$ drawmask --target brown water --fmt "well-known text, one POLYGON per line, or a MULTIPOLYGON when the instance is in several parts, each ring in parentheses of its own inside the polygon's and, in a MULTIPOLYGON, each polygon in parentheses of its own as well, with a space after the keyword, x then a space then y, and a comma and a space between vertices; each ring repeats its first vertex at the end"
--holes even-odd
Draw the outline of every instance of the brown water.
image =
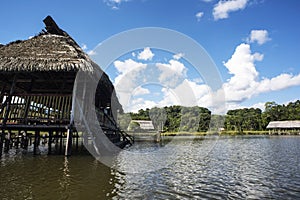
MULTIPOLYGON (((112 169, 102 164, 89 155, 74 155, 68 158, 55 155, 50 156, 44 155, 35 156, 12 150, 7 154, 3 155, 0 162, 0 199, 115 199, 246 199, 300 199, 300 137, 279 137, 257 136, 255 137, 233 137, 214 139, 193 140, 183 139, 164 145, 149 143, 137 143, 127 151, 122 152, 116 162, 120 170, 112 169), (167 164, 160 168, 155 158, 147 157, 154 152, 159 152, 161 148, 166 148, 170 151, 178 153, 168 157, 163 156, 167 164), (129 162, 127 156, 133 153, 140 155, 144 154, 143 158, 138 156, 129 162), (156 166, 156 170, 144 170, 140 169, 149 167, 150 163, 156 166)), ((153 155, 160 156, 158 153, 153 155)))

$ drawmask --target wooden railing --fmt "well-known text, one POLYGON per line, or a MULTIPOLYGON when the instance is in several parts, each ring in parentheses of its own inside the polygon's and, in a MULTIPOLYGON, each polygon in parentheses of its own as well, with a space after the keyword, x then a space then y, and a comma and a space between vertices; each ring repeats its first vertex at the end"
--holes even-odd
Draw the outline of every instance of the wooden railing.
POLYGON ((6 123, 9 124, 32 124, 30 123, 39 124, 46 124, 57 123, 68 124, 70 120, 70 116, 72 100, 72 95, 51 95, 53 94, 46 95, 13 95, 9 103, 7 95, 1 97, 2 101, 0 103, 0 124, 4 121, 5 117, 7 117, 6 123))

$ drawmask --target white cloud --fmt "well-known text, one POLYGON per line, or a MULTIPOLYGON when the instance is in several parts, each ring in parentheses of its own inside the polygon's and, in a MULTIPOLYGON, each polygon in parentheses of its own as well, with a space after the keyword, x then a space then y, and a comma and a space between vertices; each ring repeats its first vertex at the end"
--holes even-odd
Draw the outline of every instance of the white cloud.
POLYGON ((142 87, 140 86, 139 86, 134 90, 132 95, 134 96, 138 96, 148 94, 150 94, 150 90, 142 87))
POLYGON ((181 58, 185 55, 182 53, 178 53, 174 55, 173 54, 173 58, 176 60, 182 59, 181 58))
MULTIPOLYGON (((223 83, 222 87, 218 91, 214 91, 206 84, 202 81, 197 79, 187 80, 187 69, 184 64, 175 59, 175 57, 179 58, 183 55, 177 54, 167 63, 144 64, 130 59, 123 61, 115 61, 114 64, 120 74, 116 77, 114 82, 119 99, 125 111, 137 111, 140 109, 151 108, 155 106, 160 107, 174 105, 180 105, 189 106, 196 105, 209 108, 214 113, 226 113, 227 109, 245 108, 240 103, 262 93, 277 91, 294 86, 300 86, 300 74, 295 75, 284 73, 274 77, 268 78, 261 78, 256 68, 256 62, 263 61, 264 55, 256 52, 252 52, 250 44, 244 43, 240 43, 236 48, 231 57, 223 63, 231 77, 223 83), (151 82, 160 84, 163 88, 159 96, 155 97, 157 100, 148 100, 140 97, 139 95, 149 94, 154 92, 140 86, 151 82)), ((264 108, 263 103, 255 103, 252 107, 264 108)))
POLYGON ((270 79, 263 79, 260 83, 257 89, 258 92, 267 92, 280 90, 285 89, 289 87, 296 86, 300 85, 300 74, 299 74, 295 76, 291 74, 281 74, 277 76, 270 79))
POLYGON ((103 0, 106 5, 110 7, 114 10, 118 10, 121 3, 130 1, 128 0, 103 0))
POLYGON ((82 44, 82 46, 81 47, 83 51, 87 50, 88 48, 86 44, 82 44))
MULTIPOLYGON (((114 82, 115 89, 120 102, 123 106, 123 108, 126 112, 131 110, 130 104, 129 104, 131 96, 134 94, 134 90, 138 87, 138 83, 141 76, 141 73, 146 69, 147 65, 142 63, 137 62, 131 59, 127 59, 129 60, 121 61, 118 60, 113 63, 119 74, 115 79, 114 82)), ((136 94, 137 95, 139 91, 137 89, 136 94)))
POLYGON ((184 65, 184 64, 176 60, 171 59, 168 64, 162 63, 156 63, 156 65, 161 72, 159 75, 159 81, 169 87, 174 87, 186 77, 187 69, 184 65))
POLYGON ((199 13, 195 13, 197 14, 195 15, 197 19, 197 21, 200 21, 204 14, 204 12, 197 12, 199 13))
POLYGON ((138 54, 138 59, 143 60, 152 60, 152 59, 154 55, 149 47, 145 47, 147 48, 144 48, 144 50, 138 54))
POLYGON ((271 40, 268 35, 268 31, 266 30, 252 30, 248 39, 249 42, 254 43, 252 42, 256 42, 260 45, 264 44, 265 43, 270 40, 271 40))
POLYGON ((97 51, 92 50, 91 50, 86 53, 91 56, 98 54, 95 52, 97 51))
POLYGON ((275 77, 271 78, 265 78, 261 80, 259 77, 259 74, 256 69, 255 62, 263 60, 263 55, 258 53, 252 53, 249 44, 243 43, 237 46, 235 51, 231 58, 226 62, 223 63, 224 65, 229 71, 233 76, 223 84, 223 88, 225 92, 226 101, 231 109, 236 106, 243 101, 252 97, 259 94, 264 93, 281 90, 289 87, 296 86, 300 86, 300 74, 296 75, 288 74, 281 74, 275 77))
POLYGON ((162 88, 161 92, 163 93, 163 99, 157 103, 157 107, 161 107, 175 105, 180 105, 181 103, 179 98, 173 90, 169 88, 162 88))
POLYGON ((213 15, 215 20, 224 19, 229 17, 229 13, 232 12, 244 9, 246 7, 248 0, 230 0, 226 1, 222 0, 215 4, 213 11, 213 15))
POLYGON ((117 70, 119 72, 123 74, 127 73, 132 70, 137 69, 142 66, 146 67, 146 64, 140 63, 135 61, 131 59, 127 59, 129 60, 121 61, 118 60, 113 63, 117 70))
POLYGON ((252 54, 251 52, 250 45, 248 44, 242 43, 237 47, 234 53, 230 59, 225 63, 226 62, 223 62, 224 66, 230 71, 228 72, 234 76, 230 78, 230 79, 225 85, 226 92, 235 92, 236 100, 240 99, 245 97, 243 93, 242 96, 239 95, 241 91, 244 91, 250 88, 248 87, 256 80, 258 76, 258 72, 256 70, 254 62, 259 61, 263 59, 263 55, 261 54, 256 53, 252 54))
POLYGON ((265 103, 263 102, 259 102, 249 107, 256 108, 258 108, 262 110, 263 112, 265 108, 265 103))
POLYGON ((153 101, 142 99, 144 98, 133 98, 135 99, 131 99, 129 104, 124 108, 125 112, 131 111, 129 112, 136 112, 137 114, 138 110, 143 109, 145 110, 147 108, 152 108, 158 105, 157 104, 157 103, 153 101))

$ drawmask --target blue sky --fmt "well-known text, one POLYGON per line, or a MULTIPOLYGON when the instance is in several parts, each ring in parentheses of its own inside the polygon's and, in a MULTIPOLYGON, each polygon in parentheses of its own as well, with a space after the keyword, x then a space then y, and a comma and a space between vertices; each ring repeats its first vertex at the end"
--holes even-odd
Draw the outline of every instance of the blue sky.
MULTIPOLYGON (((285 103, 299 99, 300 83, 300 11, 300 1, 294 0, 231 0, 225 1, 211 0, 90 0, 85 2, 76 0, 60 0, 44 1, 32 0, 24 1, 8 0, 0 2, 0 43, 4 44, 19 39, 26 39, 40 32, 44 25, 42 21, 47 15, 51 15, 62 29, 68 32, 87 53, 92 53, 95 47, 100 43, 114 35, 130 29, 146 27, 160 27, 175 30, 188 36, 203 46, 215 63, 223 81, 222 89, 225 93, 226 109, 230 109, 251 106, 263 108, 263 103, 270 101, 285 103)), ((113 82, 118 86, 118 80, 122 77, 133 77, 128 75, 135 65, 139 69, 144 65, 153 64, 159 68, 157 76, 161 75, 163 71, 159 66, 181 73, 179 80, 187 82, 194 91, 198 105, 208 107, 217 113, 222 111, 209 103, 209 98, 217 98, 204 82, 201 76, 194 72, 193 67, 184 58, 184 51, 180 57, 174 58, 174 52, 167 52, 149 47, 144 49, 138 49, 120 57, 106 70, 113 82)), ((131 97, 123 102, 126 111, 136 111, 141 108, 177 104, 175 91, 180 82, 174 87, 166 87, 164 83, 158 84, 142 83, 133 87, 131 97)))

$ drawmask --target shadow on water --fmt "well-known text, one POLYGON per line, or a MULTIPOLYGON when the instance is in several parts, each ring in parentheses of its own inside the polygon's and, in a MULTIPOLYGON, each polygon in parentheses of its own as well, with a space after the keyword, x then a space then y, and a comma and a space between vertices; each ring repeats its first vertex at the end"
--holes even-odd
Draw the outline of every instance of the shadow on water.
POLYGON ((39 156, 16 154, 14 155, 6 155, 2 157, 0 165, 0 189, 1 199, 108 199, 114 188, 114 177, 111 173, 111 169, 99 162, 89 155, 73 155, 72 157, 39 155, 39 156))

